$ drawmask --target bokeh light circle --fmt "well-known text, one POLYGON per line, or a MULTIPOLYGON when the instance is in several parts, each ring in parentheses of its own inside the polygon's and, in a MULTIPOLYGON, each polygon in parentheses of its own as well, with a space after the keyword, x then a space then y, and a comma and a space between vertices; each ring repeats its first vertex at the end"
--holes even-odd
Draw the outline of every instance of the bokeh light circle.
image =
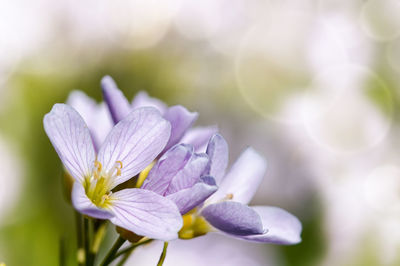
POLYGON ((387 47, 385 55, 388 63, 391 68, 398 73, 400 73, 400 39, 398 39, 391 42, 390 43, 387 47))
POLYGON ((304 85, 307 83, 308 77, 307 69, 303 67, 306 63, 306 57, 305 52, 312 19, 310 12, 298 10, 290 10, 274 14, 273 9, 268 14, 251 28, 244 36, 242 40, 235 59, 235 75, 237 85, 242 96, 252 109, 269 119, 285 123, 293 123, 292 119, 286 117, 280 113, 289 98, 296 97, 304 91, 304 85))
POLYGON ((368 36, 378 41, 386 41, 393 40, 400 36, 400 0, 367 0, 362 6, 360 12, 360 16, 359 20, 362 28, 368 36))
POLYGON ((366 177, 364 185, 364 195, 366 203, 373 209, 376 211, 385 213, 400 214, 400 167, 396 165, 391 164, 387 164, 379 167, 375 169, 366 177))
POLYGON ((116 1, 110 4, 108 14, 109 30, 109 34, 113 40, 122 47, 128 49, 136 48, 138 49, 142 49, 154 46, 163 38, 169 29, 173 19, 179 9, 181 4, 181 0, 153 1, 135 0, 130 2, 122 1, 116 1))
POLYGON ((330 151, 342 153, 356 153, 372 147, 381 142, 386 136, 391 126, 393 108, 391 93, 377 74, 365 67, 351 64, 345 64, 329 68, 316 75, 303 98, 301 114, 301 117, 309 137, 318 144, 330 151))

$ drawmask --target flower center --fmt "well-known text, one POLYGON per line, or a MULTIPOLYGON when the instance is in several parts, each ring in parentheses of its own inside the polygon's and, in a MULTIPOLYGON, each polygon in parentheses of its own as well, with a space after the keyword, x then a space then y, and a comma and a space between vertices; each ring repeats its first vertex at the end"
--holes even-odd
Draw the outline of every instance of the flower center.
POLYGON ((84 186, 86 194, 91 201, 97 206, 103 208, 107 207, 110 202, 110 195, 112 194, 111 190, 114 182, 117 177, 121 175, 121 172, 123 165, 121 161, 116 161, 115 165, 108 172, 104 171, 101 163, 96 160, 94 164, 92 175, 89 177, 85 178, 84 186))
POLYGON ((183 220, 183 226, 179 232, 178 231, 179 238, 184 239, 190 239, 207 234, 211 229, 211 227, 204 218, 197 213, 197 209, 195 208, 184 215, 182 216, 183 220))

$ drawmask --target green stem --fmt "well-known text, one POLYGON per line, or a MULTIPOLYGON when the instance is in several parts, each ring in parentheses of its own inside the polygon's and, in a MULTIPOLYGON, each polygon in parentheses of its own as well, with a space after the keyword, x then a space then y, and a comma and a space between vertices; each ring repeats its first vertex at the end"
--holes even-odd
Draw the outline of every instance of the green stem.
POLYGON ((168 242, 164 242, 163 250, 161 254, 160 258, 157 264, 157 266, 162 266, 164 262, 166 255, 168 244, 168 242))
POLYGON ((95 255, 96 255, 99 249, 105 235, 107 224, 108 223, 102 223, 98 228, 94 235, 92 244, 91 249, 91 253, 95 255))
POLYGON ((132 252, 133 251, 126 253, 123 257, 118 263, 117 266, 123 266, 127 260, 130 256, 132 252))
POLYGON ((133 250, 139 246, 149 243, 153 241, 153 239, 149 239, 142 241, 131 245, 131 246, 120 251, 115 255, 114 259, 124 254, 126 255, 122 258, 122 260, 117 264, 119 265, 123 265, 124 262, 128 259, 130 255, 133 251, 133 250))
POLYGON ((102 266, 106 266, 107 265, 115 259, 115 255, 116 255, 119 248, 124 244, 126 240, 119 236, 118 238, 111 249, 110 250, 100 265, 102 266))
POLYGON ((82 216, 79 212, 75 211, 76 224, 77 242, 77 258, 78 264, 79 266, 83 266, 85 263, 85 256, 84 252, 82 228, 83 228, 82 220, 82 216))
POLYGON ((84 232, 84 242, 85 258, 85 262, 86 266, 91 266, 95 265, 92 263, 94 263, 90 250, 90 237, 89 222, 89 218, 84 218, 84 224, 83 228, 84 232))

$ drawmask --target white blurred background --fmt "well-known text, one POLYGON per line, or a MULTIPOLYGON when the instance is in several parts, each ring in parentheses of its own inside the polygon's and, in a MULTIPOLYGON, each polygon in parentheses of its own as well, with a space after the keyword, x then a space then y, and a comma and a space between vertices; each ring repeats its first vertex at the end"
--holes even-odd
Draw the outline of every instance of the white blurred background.
MULTIPOLYGON (((302 244, 292 247, 280 247, 250 244, 216 235, 211 235, 187 242, 179 241, 172 243, 165 265, 376 265, 400 265, 400 183, 398 109, 400 58, 400 0, 335 1, 215 0, 194 1, 184 0, 146 1, 67 0, 55 1, 0 0, 0 260, 13 265, 53 265, 58 256, 49 254, 49 250, 55 251, 63 226, 73 227, 71 219, 64 220, 63 216, 73 215, 62 197, 60 165, 41 128, 41 118, 56 101, 64 101, 69 91, 79 88, 100 101, 99 80, 105 74, 111 74, 129 98, 138 90, 145 90, 171 104, 181 104, 200 113, 199 125, 217 124, 230 145, 231 163, 246 146, 252 146, 267 158, 269 169, 253 203, 280 206, 292 212, 302 220, 304 227, 302 244), (41 238, 40 247, 30 248, 36 238, 41 238), (17 256, 26 251, 26 259, 17 256)), ((154 265, 154 252, 158 255, 161 245, 140 249, 130 262, 134 265, 154 265)))

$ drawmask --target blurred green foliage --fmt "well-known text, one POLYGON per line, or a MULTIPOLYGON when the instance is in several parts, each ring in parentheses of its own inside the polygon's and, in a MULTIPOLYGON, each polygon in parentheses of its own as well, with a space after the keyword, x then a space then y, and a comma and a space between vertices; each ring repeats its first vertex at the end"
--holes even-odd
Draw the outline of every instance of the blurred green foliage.
MULTIPOLYGON (((167 50, 155 49, 138 52, 121 52, 109 51, 95 62, 75 55, 64 63, 48 62, 53 65, 51 71, 42 71, 34 67, 37 58, 25 61, 8 82, 12 99, 0 115, 1 133, 15 146, 22 157, 26 167, 22 197, 10 216, 14 217, 13 221, 0 228, 0 244, 6 257, 2 258, 9 265, 58 265, 60 246, 65 248, 66 265, 74 265, 76 243, 75 232, 75 221, 73 208, 68 204, 63 191, 62 166, 60 161, 43 130, 42 121, 43 117, 51 108, 54 103, 65 101, 70 91, 74 89, 81 90, 97 100, 101 100, 100 80, 106 74, 112 76, 129 100, 139 90, 146 90, 151 96, 160 98, 170 104, 176 104, 176 96, 191 95, 194 99, 199 92, 189 90, 187 81, 176 64, 186 59, 178 49, 167 50)), ((326 241, 323 231, 323 211, 318 197, 312 197, 305 204, 309 215, 303 219, 303 243, 293 246, 276 248, 282 257, 284 266, 309 266, 318 265, 326 250, 326 241)), ((239 104, 230 92, 234 85, 228 74, 228 81, 219 83, 223 87, 210 98, 217 97, 222 104, 220 108, 222 113, 236 113, 239 117, 243 117, 242 109, 236 109, 239 104)), ((387 105, 388 90, 382 90, 374 83, 367 89, 367 95, 386 112, 392 107, 387 105)), ((370 257, 361 255, 362 260, 358 261, 353 265, 366 265, 365 260, 374 261, 371 252, 370 257)), ((210 68, 219 68, 217 64, 210 68)), ((108 238, 112 238, 112 233, 108 238)))
POLYGON ((152 95, 160 98, 168 102, 178 90, 182 90, 168 56, 161 54, 110 54, 99 63, 95 65, 80 60, 78 65, 69 66, 71 72, 58 71, 56 65, 51 73, 42 72, 37 70, 33 71, 30 67, 34 62, 27 61, 9 81, 12 101, 8 103, 7 107, 0 115, 2 133, 16 148, 25 163, 25 171, 23 192, 18 205, 11 215, 15 221, 0 228, 0 243, 4 249, 6 265, 57 265, 61 238, 68 253, 67 265, 74 265, 74 255, 73 251, 76 247, 74 211, 67 201, 63 192, 62 165, 48 139, 43 129, 42 118, 50 110, 53 104, 59 102, 64 102, 72 89, 80 89, 97 100, 101 100, 100 79, 106 74, 113 76, 129 98, 133 96, 138 88, 145 89, 152 95))

